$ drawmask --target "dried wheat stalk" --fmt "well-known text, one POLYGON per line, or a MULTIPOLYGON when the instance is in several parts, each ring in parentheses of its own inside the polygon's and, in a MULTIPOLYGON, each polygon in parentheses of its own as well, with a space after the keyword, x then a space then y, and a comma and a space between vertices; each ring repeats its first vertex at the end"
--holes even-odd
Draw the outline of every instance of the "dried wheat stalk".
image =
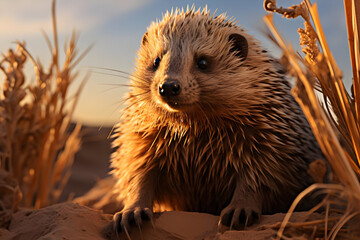
MULTIPOLYGON (((315 3, 311 5, 309 1, 305 0, 299 5, 288 8, 277 8, 275 0, 264 0, 265 10, 282 14, 287 17, 303 17, 305 21, 305 28, 298 31, 300 35, 300 42, 306 55, 304 59, 294 52, 291 47, 286 45, 274 26, 270 15, 265 20, 277 44, 282 50, 292 74, 297 78, 297 83, 292 92, 302 108, 322 149, 332 168, 335 177, 339 180, 340 184, 315 184, 304 191, 294 202, 281 226, 278 234, 279 238, 283 237, 284 229, 289 220, 290 215, 301 198, 315 189, 323 189, 330 194, 329 199, 334 196, 338 201, 346 200, 346 208, 341 218, 333 226, 328 226, 327 221, 324 227, 324 239, 334 239, 348 221, 355 217, 360 215, 360 185, 358 176, 360 176, 360 145, 359 106, 360 102, 359 73, 359 37, 357 29, 360 17, 359 4, 352 0, 345 0, 345 12, 353 14, 347 15, 348 25, 348 31, 353 68, 355 98, 351 97, 346 91, 342 81, 342 75, 328 47, 320 22, 315 3), (316 89, 320 90, 324 99, 324 109, 315 95, 316 89), (310 19, 314 22, 313 28, 310 19)), ((322 202, 327 209, 326 220, 328 217, 329 201, 322 202)))
POLYGON ((22 201, 22 206, 41 208, 57 201, 70 175, 70 170, 75 154, 80 149, 80 125, 77 125, 73 131, 69 134, 69 127, 71 116, 76 104, 77 99, 82 88, 80 87, 74 99, 68 98, 68 90, 77 74, 73 72, 76 65, 83 56, 77 57, 76 43, 77 38, 74 33, 69 43, 65 47, 65 60, 62 66, 59 61, 58 39, 57 35, 55 9, 55 0, 52 4, 54 46, 52 46, 48 37, 46 39, 52 53, 52 59, 48 69, 44 69, 41 63, 35 60, 27 50, 24 43, 18 43, 16 51, 9 50, 0 63, 0 68, 4 74, 3 96, 0 96, 0 168, 10 173, 18 182, 24 197, 22 201), (34 84, 26 85, 26 78, 23 71, 24 65, 29 58, 32 63, 35 71, 36 80, 34 84))

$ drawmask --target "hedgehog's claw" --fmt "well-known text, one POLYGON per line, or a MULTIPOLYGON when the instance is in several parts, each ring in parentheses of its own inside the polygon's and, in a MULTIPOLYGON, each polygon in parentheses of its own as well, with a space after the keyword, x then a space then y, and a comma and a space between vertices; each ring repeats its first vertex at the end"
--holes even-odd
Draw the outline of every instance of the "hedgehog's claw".
POLYGON ((224 209, 221 213, 218 225, 219 225, 219 229, 221 225, 223 225, 228 227, 231 229, 241 230, 245 228, 246 227, 250 226, 259 220, 260 212, 256 210, 249 208, 243 208, 235 206, 230 205, 224 209))
POLYGON ((129 234, 129 229, 134 226, 137 226, 140 230, 144 220, 147 221, 149 220, 152 221, 152 212, 149 208, 145 208, 137 207, 135 208, 125 209, 115 214, 113 218, 113 226, 115 233, 122 232, 126 235, 129 240, 131 240, 131 238, 129 234))

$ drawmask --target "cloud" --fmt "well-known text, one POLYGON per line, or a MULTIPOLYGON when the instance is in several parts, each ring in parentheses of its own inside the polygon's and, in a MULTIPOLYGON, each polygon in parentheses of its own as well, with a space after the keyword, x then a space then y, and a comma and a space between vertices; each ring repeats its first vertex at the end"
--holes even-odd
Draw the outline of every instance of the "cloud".
MULTIPOLYGON (((58 0, 56 4, 57 10, 58 30, 60 34, 71 32, 74 28, 83 32, 105 21, 113 16, 126 13, 148 4, 151 1, 145 0, 133 0, 129 1, 121 0, 58 0)), ((51 1, 47 0, 18 0, 14 1, 3 1, 1 5, 0 14, 0 35, 12 38, 20 36, 38 35, 40 30, 43 29, 47 32, 51 31, 52 27, 51 18, 51 1)))

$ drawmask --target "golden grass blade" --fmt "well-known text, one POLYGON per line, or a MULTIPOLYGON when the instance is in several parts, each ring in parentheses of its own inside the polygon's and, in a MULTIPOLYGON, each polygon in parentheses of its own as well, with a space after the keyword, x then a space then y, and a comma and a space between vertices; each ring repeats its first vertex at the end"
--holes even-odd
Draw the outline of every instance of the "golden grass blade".
POLYGON ((356 66, 354 42, 354 37, 353 14, 353 1, 351 0, 344 0, 344 5, 345 15, 347 26, 348 39, 349 45, 350 55, 353 72, 354 82, 356 77, 357 79, 356 66))
POLYGON ((355 105, 357 121, 360 122, 360 83, 359 74, 360 66, 359 45, 359 41, 360 35, 359 37, 360 11, 360 4, 358 1, 350 0, 344 0, 345 17, 346 17, 348 37, 350 54, 351 61, 353 72, 353 90, 355 101, 355 105))
POLYGON ((345 214, 339 221, 337 225, 333 228, 329 234, 330 239, 333 240, 337 237, 337 235, 340 230, 350 219, 356 217, 354 216, 360 215, 360 212, 358 211, 357 211, 350 214, 345 213, 345 214))
POLYGON ((336 92, 341 105, 340 109, 345 120, 348 128, 348 133, 350 134, 354 151, 359 164, 360 166, 360 141, 359 126, 356 121, 355 117, 352 113, 347 93, 343 84, 341 80, 341 72, 336 63, 329 48, 324 34, 320 22, 317 10, 316 4, 311 6, 309 0, 305 0, 314 23, 324 55, 329 68, 332 79, 334 79, 334 83, 336 92))
MULTIPOLYGON (((50 189, 52 189, 52 201, 56 203, 59 197, 62 191, 65 186, 70 175, 71 169, 74 159, 75 154, 79 150, 81 145, 80 132, 81 128, 81 124, 77 124, 72 132, 69 136, 65 145, 64 150, 60 153, 58 158, 53 169, 53 173, 51 174, 50 185, 50 189)), ((49 199, 49 196, 46 197, 49 199)))
POLYGON ((330 204, 328 203, 326 204, 325 217, 325 222, 324 227, 325 225, 324 233, 325 239, 328 239, 327 235, 328 233, 328 228, 329 216, 329 212, 330 204))
POLYGON ((46 32, 43 30, 41 31, 43 35, 48 47, 50 52, 52 52, 53 48, 52 44, 51 43, 50 39, 46 32))
POLYGON ((77 59, 77 60, 74 61, 70 67, 71 68, 77 67, 76 66, 90 51, 94 46, 94 44, 92 44, 84 50, 77 59))
POLYGON ((60 72, 59 61, 59 54, 58 40, 56 18, 56 0, 52 0, 52 14, 53 32, 54 45, 53 52, 53 62, 56 68, 56 72, 58 73, 60 72))
MULTIPOLYGON (((360 69, 360 2, 358 1, 353 0, 353 10, 354 10, 353 14, 354 30, 354 34, 356 38, 354 40, 354 50, 356 54, 355 56, 356 58, 356 68, 357 76, 359 91, 359 96, 360 94, 360 69)), ((358 102, 357 102, 360 106, 360 101, 358 102)), ((359 98, 360 100, 360 95, 359 98)))
POLYGON ((343 187, 340 185, 334 184, 330 185, 326 184, 313 184, 300 193, 296 198, 290 207, 282 222, 279 230, 277 234, 277 239, 281 240, 280 239, 284 236, 283 235, 285 228, 289 222, 290 220, 290 218, 295 209, 298 204, 305 196, 318 189, 331 189, 339 191, 343 190, 343 187))
POLYGON ((312 6, 309 0, 305 0, 307 6, 309 10, 311 16, 314 23, 318 38, 324 53, 326 61, 327 61, 330 68, 330 72, 334 78, 335 77, 340 78, 342 74, 341 75, 341 71, 338 67, 329 48, 324 34, 320 22, 317 9, 317 5, 315 2, 312 6))
POLYGON ((0 61, 0 69, 5 73, 4 88, 3 92, 4 98, 0 95, 0 167, 9 172, 17 179, 24 195, 22 205, 28 207, 34 207, 38 208, 46 206, 57 201, 70 175, 70 169, 75 154, 80 146, 80 124, 76 127, 72 133, 68 132, 72 115, 85 81, 82 82, 74 98, 69 100, 68 90, 77 73, 73 73, 74 62, 78 63, 75 34, 67 47, 64 65, 60 69, 55 11, 55 0, 52 4, 54 35, 54 44, 52 45, 49 38, 44 33, 46 42, 52 53, 52 60, 48 69, 44 70, 40 62, 35 60, 28 51, 23 43, 18 42, 17 51, 10 50, 0 61), (30 59, 34 67, 37 81, 27 86, 25 85, 24 64, 27 59, 30 59), (22 101, 27 95, 30 99, 26 104, 22 101), (71 100, 72 104, 70 110, 67 102, 71 100), (4 128, 7 134, 1 134, 4 128))
POLYGON ((39 67, 37 63, 30 53, 29 53, 25 47, 22 43, 18 41, 17 43, 19 47, 20 47, 22 51, 31 61, 34 67, 36 77, 40 79, 41 78, 39 70, 39 67))
MULTIPOLYGON (((342 188, 342 194, 346 194, 346 195, 352 203, 360 201, 360 184, 349 162, 348 156, 341 147, 333 128, 318 101, 313 90, 313 75, 308 67, 313 65, 308 65, 300 58, 296 55, 290 46, 286 46, 283 40, 274 27, 271 16, 266 16, 265 21, 277 42, 283 50, 284 54, 288 60, 293 72, 299 81, 293 90, 293 94, 303 110, 310 124, 316 138, 326 157, 331 165, 333 170, 336 175, 345 186, 338 185, 342 188)), ((279 236, 281 237, 292 212, 295 208, 297 202, 311 190, 313 190, 317 185, 307 188, 308 192, 304 192, 295 200, 286 217, 282 226, 279 231, 279 236)), ((336 80, 336 70, 335 70, 331 76, 336 80)), ((324 185, 323 187, 328 189, 333 185, 324 185)), ((360 209, 359 204, 355 204, 355 208, 360 209)), ((340 221, 337 226, 343 226, 340 221)), ((326 65, 331 64, 330 59, 326 65)))
POLYGON ((51 174, 53 166, 53 162, 57 151, 56 150, 57 140, 59 137, 57 132, 55 128, 51 128, 50 131, 50 136, 47 140, 41 160, 42 163, 40 172, 39 173, 38 193, 36 194, 35 208, 38 209, 49 204, 46 197, 50 191, 49 187, 50 185, 49 181, 51 174))

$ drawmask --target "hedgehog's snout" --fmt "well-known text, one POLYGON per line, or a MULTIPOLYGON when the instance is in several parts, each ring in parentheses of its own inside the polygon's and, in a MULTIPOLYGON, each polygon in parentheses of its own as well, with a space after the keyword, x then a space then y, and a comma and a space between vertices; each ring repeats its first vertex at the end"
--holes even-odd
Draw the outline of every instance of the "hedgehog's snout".
POLYGON ((177 96, 180 94, 181 90, 180 82, 178 80, 172 79, 166 79, 164 82, 159 85, 159 93, 162 97, 167 98, 169 98, 177 96))
POLYGON ((200 100, 199 99, 197 88, 196 89, 197 85, 193 81, 195 80, 188 80, 181 78, 178 81, 178 78, 165 77, 165 78, 154 84, 153 93, 155 93, 154 98, 155 102, 166 110, 170 112, 180 112, 178 111, 184 112, 193 111, 197 106, 193 104, 200 100))

